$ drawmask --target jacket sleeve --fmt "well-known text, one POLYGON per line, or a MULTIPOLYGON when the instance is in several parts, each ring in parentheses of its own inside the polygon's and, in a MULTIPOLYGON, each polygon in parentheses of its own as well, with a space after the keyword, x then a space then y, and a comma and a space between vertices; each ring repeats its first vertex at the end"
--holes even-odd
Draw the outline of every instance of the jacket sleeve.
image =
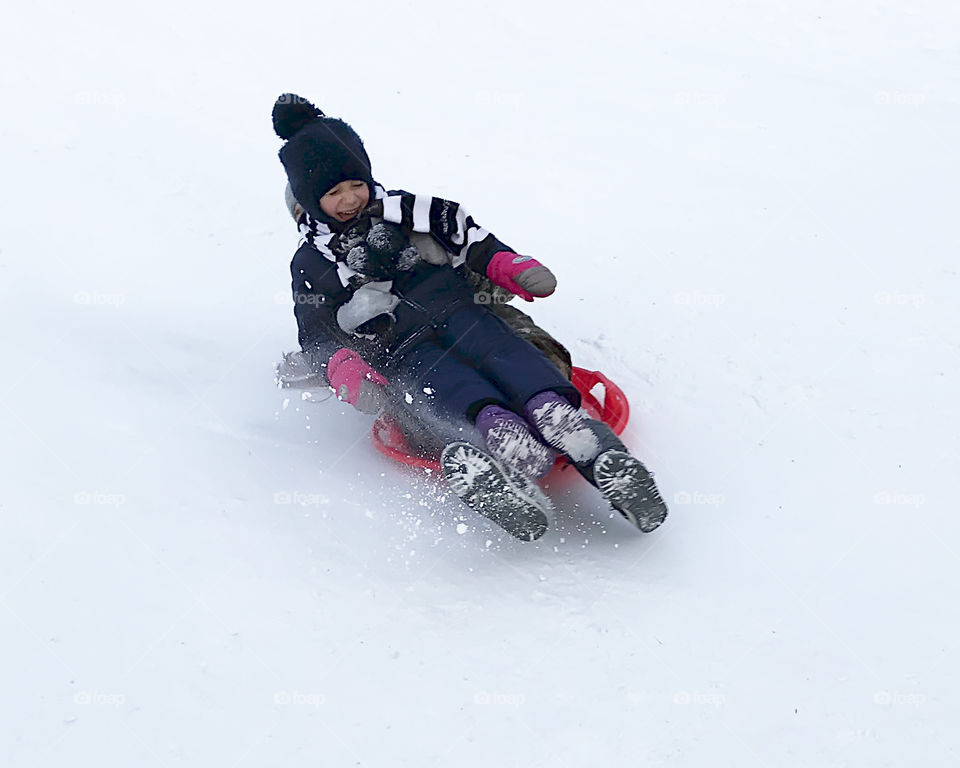
POLYGON ((292 288, 294 304, 294 312, 298 325, 298 337, 301 348, 310 361, 314 371, 326 379, 326 369, 330 356, 339 349, 351 345, 337 323, 336 311, 349 297, 349 291, 341 284, 337 274, 336 265, 328 260, 309 244, 303 243, 297 251, 291 263, 292 288))
POLYGON ((455 268, 466 262, 471 269, 484 274, 491 258, 499 251, 513 250, 498 239, 494 235, 477 224, 469 212, 458 203, 440 198, 397 190, 388 192, 381 200, 383 207, 383 219, 398 224, 408 231, 432 234, 447 250, 454 254, 452 264, 455 268))

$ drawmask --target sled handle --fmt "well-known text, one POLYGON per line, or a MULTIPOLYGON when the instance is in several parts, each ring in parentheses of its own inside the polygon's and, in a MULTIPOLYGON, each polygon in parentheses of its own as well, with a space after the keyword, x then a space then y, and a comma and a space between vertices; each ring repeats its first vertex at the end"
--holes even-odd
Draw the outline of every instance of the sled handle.
POLYGON ((621 435, 625 429, 629 419, 630 412, 628 400, 622 390, 606 376, 602 372, 589 370, 573 366, 571 380, 581 394, 583 401, 583 407, 595 417, 607 423, 617 435, 621 435), (603 403, 599 401, 592 391, 597 384, 602 385, 604 390, 603 403))

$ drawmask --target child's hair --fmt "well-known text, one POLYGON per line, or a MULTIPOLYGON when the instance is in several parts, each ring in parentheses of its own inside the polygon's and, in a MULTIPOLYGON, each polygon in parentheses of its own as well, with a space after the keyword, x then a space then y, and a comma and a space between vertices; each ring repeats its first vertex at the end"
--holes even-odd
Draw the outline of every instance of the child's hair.
POLYGON ((305 212, 303 207, 297 200, 288 181, 285 188, 285 201, 287 208, 294 220, 299 225, 305 212))

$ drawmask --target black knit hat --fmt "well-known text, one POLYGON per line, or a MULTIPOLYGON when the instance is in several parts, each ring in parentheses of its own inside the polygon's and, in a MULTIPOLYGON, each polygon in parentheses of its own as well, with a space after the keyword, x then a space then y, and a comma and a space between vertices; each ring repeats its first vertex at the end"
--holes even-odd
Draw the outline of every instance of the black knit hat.
POLYGON ((286 142, 279 152, 280 159, 285 168, 294 196, 304 209, 314 217, 331 224, 334 220, 322 213, 319 203, 320 198, 340 182, 354 179, 366 181, 373 199, 373 181, 370 162, 359 136, 348 124, 341 120, 327 117, 315 106, 305 99, 294 94, 287 93, 280 96, 273 107, 272 118, 275 131, 286 142))

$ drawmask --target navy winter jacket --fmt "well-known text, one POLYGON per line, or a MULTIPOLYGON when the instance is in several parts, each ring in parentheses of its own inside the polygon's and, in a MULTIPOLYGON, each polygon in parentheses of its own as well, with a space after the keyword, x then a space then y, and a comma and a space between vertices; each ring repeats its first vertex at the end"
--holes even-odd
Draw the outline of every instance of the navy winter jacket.
MULTIPOLYGON (((548 389, 565 395, 576 405, 581 400, 575 387, 540 350, 516 334, 511 327, 477 300, 465 277, 450 264, 421 261, 408 271, 396 272, 390 292, 399 299, 389 318, 383 314, 375 334, 346 333, 338 322, 337 312, 357 291, 344 285, 335 262, 307 240, 297 251, 292 262, 293 291, 300 343, 318 372, 325 375, 327 360, 340 347, 352 347, 403 391, 401 405, 419 413, 431 412, 471 421, 485 404, 498 402, 519 412, 531 396, 548 389)), ((427 231, 460 262, 483 275, 493 254, 509 248, 461 213, 458 221, 450 213, 458 204, 443 201, 390 200, 388 195, 383 209, 384 219, 421 233, 427 231)))
MULTIPOLYGON (((344 331, 337 321, 337 310, 353 296, 355 290, 342 284, 333 255, 320 240, 309 233, 295 254, 291 264, 292 288, 301 348, 315 360, 315 366, 322 373, 329 358, 340 347, 353 347, 374 367, 383 366, 397 351, 399 346, 434 325, 462 301, 473 301, 473 294, 466 281, 452 266, 421 262, 410 271, 399 273, 393 282, 392 293, 401 300, 393 313, 396 323, 381 323, 373 338, 344 331)), ((484 274, 492 255, 511 248, 476 224, 470 215, 455 202, 400 191, 386 192, 377 187, 377 198, 383 209, 383 219, 399 225, 409 232, 431 237, 433 248, 442 250, 452 264, 466 264, 477 273, 484 274)), ((309 229, 301 222, 301 232, 309 229)))

